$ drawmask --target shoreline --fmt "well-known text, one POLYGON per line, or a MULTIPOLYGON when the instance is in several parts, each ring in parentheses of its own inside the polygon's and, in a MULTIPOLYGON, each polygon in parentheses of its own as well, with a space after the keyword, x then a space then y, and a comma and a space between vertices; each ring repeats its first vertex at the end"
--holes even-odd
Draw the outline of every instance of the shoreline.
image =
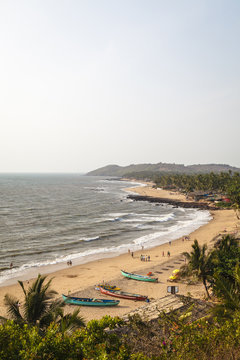
MULTIPOLYGON (((191 251, 191 247, 193 240, 197 238, 200 244, 207 243, 209 247, 213 246, 212 239, 220 233, 233 232, 240 223, 236 218, 233 210, 218 210, 216 211, 211 211, 212 219, 206 224, 189 234, 190 241, 184 241, 180 238, 171 241, 171 244, 167 243, 153 247, 149 249, 139 250, 135 252, 133 257, 128 253, 92 261, 62 269, 53 272, 49 270, 47 277, 52 279, 52 288, 58 292, 58 298, 62 294, 71 294, 77 296, 104 298, 111 298, 101 294, 94 289, 94 285, 100 282, 104 281, 121 287, 123 291, 132 292, 146 295, 150 298, 156 299, 167 295, 166 287, 171 283, 167 282, 168 278, 172 275, 172 270, 181 266, 183 259, 181 255, 184 251, 191 251), (123 278, 120 272, 120 269, 141 274, 146 274, 150 271, 159 278, 159 283, 146 283, 123 278), (140 261, 140 254, 149 255, 151 260, 147 262, 140 261), (170 259, 166 255, 169 250, 171 254, 170 259)), ((119 305, 115 308, 98 308, 94 309, 87 307, 81 307, 81 315, 88 321, 92 319, 100 319, 103 315, 121 316, 143 305, 145 303, 126 300, 121 300, 119 305)), ((156 192, 159 197, 184 199, 182 194, 172 194, 167 191, 153 189, 148 185, 144 187, 137 187, 125 189, 126 190, 150 196, 156 196, 156 192)), ((0 289, 0 314, 6 317, 6 310, 3 302, 3 298, 6 293, 16 296, 21 302, 22 296, 22 291, 18 283, 13 285, 3 286, 0 289)), ((188 285, 180 283, 179 285, 179 294, 186 295, 190 292, 194 296, 200 298, 204 296, 204 290, 202 285, 188 285)), ((23 281, 26 286, 30 284, 37 275, 33 273, 32 280, 23 281)), ((67 313, 73 311, 75 308, 68 305, 65 308, 67 313)))
MULTIPOLYGON (((125 248, 116 246, 112 248, 100 249, 94 253, 85 255, 83 254, 75 256, 75 254, 69 255, 64 260, 54 261, 49 263, 32 266, 23 265, 19 267, 6 269, 7 271, 0 276, 0 288, 17 284, 18 280, 27 281, 37 277, 40 272, 43 275, 57 272, 68 268, 67 260, 70 260, 76 266, 83 265, 100 259, 113 258, 122 254, 127 253, 128 249, 134 252, 140 250, 143 244, 148 249, 161 245, 170 241, 174 241, 178 238, 189 234, 205 224, 210 220, 206 214, 210 214, 209 212, 204 215, 193 214, 192 219, 185 223, 181 228, 171 229, 165 233, 154 231, 147 235, 143 235, 133 240, 131 244, 125 244, 125 248)), ((151 199, 159 199, 158 203, 164 202, 163 203, 171 205, 171 201, 181 201, 181 203, 188 203, 184 195, 178 193, 173 195, 178 198, 174 200, 171 199, 172 193, 165 190, 161 192, 165 198, 144 195, 146 187, 150 191, 154 192, 153 183, 145 182, 140 183, 133 180, 131 187, 122 188, 122 191, 127 193, 126 200, 130 197, 134 196, 141 200, 141 196, 144 196, 144 201, 151 202, 151 199)), ((128 178, 122 181, 132 182, 128 178)), ((159 188, 156 194, 159 195, 159 188)))

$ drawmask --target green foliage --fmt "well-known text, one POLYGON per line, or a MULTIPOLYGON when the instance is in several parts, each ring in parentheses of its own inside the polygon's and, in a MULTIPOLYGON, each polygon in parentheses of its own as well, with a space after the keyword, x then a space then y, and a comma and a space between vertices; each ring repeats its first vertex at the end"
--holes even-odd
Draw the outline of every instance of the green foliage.
POLYGON ((30 349, 34 351, 35 348, 41 339, 37 329, 33 328, 32 327, 31 331, 27 325, 21 326, 17 324, 12 321, 7 321, 6 323, 0 326, 0 360, 10 360, 32 359, 28 355, 30 349))
POLYGON ((223 236, 219 243, 215 244, 215 250, 213 251, 215 260, 215 268, 214 275, 223 279, 234 281, 234 270, 238 262, 240 262, 240 252, 239 241, 235 237, 228 234, 228 235, 223 236))
POLYGON ((213 311, 215 315, 217 315, 219 320, 225 320, 225 318, 234 318, 236 312, 240 310, 240 268, 238 262, 233 271, 233 278, 225 278, 219 275, 215 275, 215 284, 214 288, 221 302, 214 307, 213 311))
POLYGON ((236 173, 233 174, 230 172, 215 173, 211 172, 212 173, 200 174, 194 174, 190 175, 184 174, 162 174, 158 176, 155 175, 154 179, 157 185, 162 187, 167 186, 175 186, 176 188, 180 188, 184 190, 188 188, 192 190, 213 191, 219 191, 224 193, 228 193, 233 199, 238 200, 235 193, 239 194, 240 174, 236 173))
POLYGON ((209 322, 205 319, 199 320, 195 322, 179 325, 175 325, 171 330, 162 347, 164 351, 164 355, 158 359, 169 359, 167 360, 176 359, 192 360, 225 359, 239 359, 238 355, 240 348, 240 315, 236 314, 234 321, 226 321, 220 326, 215 319, 215 321, 209 322))
POLYGON ((200 247, 196 239, 192 247, 193 249, 191 253, 184 253, 189 263, 181 268, 181 276, 187 276, 195 274, 197 278, 202 280, 207 292, 209 287, 211 287, 214 295, 218 298, 219 302, 213 309, 213 313, 217 316, 219 321, 225 321, 226 318, 234 318, 236 312, 240 310, 240 253, 239 240, 230 235, 225 235, 215 244, 215 248, 207 254, 206 251, 206 246, 200 247), (207 281, 209 285, 207 287, 207 281))
POLYGON ((189 253, 186 252, 182 254, 187 258, 188 262, 189 263, 185 266, 189 271, 189 273, 194 275, 196 276, 198 280, 202 281, 206 291, 208 299, 210 297, 209 295, 207 282, 213 274, 213 253, 207 253, 207 247, 205 243, 203 246, 200 246, 197 240, 195 240, 193 245, 192 246, 193 250, 189 253))
MULTIPOLYGON (((200 246, 197 240, 195 240, 192 246, 193 250, 189 253, 186 252, 182 254, 187 258, 188 263, 181 268, 180 276, 184 277, 194 275, 197 279, 202 281, 205 287, 208 296, 209 298, 208 287, 212 288, 214 295, 218 297, 224 304, 225 308, 222 312, 226 316, 237 309, 240 304, 240 284, 238 281, 240 278, 239 270, 240 256, 239 240, 230 235, 225 235, 215 245, 214 249, 207 253, 207 249, 206 245, 200 246)), ((222 305, 218 308, 220 309, 222 305)))
MULTIPOLYGON (((33 326, 38 326, 43 332, 52 322, 59 324, 61 332, 69 331, 70 332, 77 328, 85 325, 83 318, 79 316, 79 310, 74 311, 73 313, 64 315, 63 308, 66 304, 60 300, 51 300, 56 293, 54 290, 50 289, 52 279, 45 283, 46 278, 38 274, 38 277, 28 289, 25 289, 23 282, 19 281, 19 283, 23 291, 25 297, 23 302, 21 305, 19 300, 12 296, 6 294, 4 299, 8 314, 15 322, 22 325, 27 324, 33 326)), ((1 321, 6 321, 7 319, 0 317, 1 321)))
POLYGON ((64 360, 86 359, 107 360, 125 360, 130 359, 129 351, 122 345, 119 337, 109 330, 122 325, 122 320, 116 318, 112 318, 108 316, 99 321, 91 321, 86 328, 79 329, 72 334, 62 333, 59 329, 59 325, 52 323, 46 330, 44 336, 40 336, 38 327, 30 327, 27 325, 21 326, 12 321, 8 321, 4 324, 0 326, 0 360, 27 360, 31 359, 64 360))
POLYGON ((110 331, 117 326, 121 326, 124 322, 119 318, 111 318, 110 316, 106 316, 99 320, 93 320, 88 323, 86 328, 81 332, 82 345, 84 349, 84 353, 93 356, 89 358, 95 359, 96 354, 103 356, 106 356, 106 359, 122 359, 121 357, 117 357, 118 352, 121 346, 120 339, 114 332, 110 331), (110 329, 107 332, 106 329, 110 329))
POLYGON ((51 279, 46 284, 44 283, 46 278, 39 275, 38 277, 28 289, 25 289, 22 281, 19 281, 19 285, 20 285, 23 291, 25 298, 23 304, 20 304, 20 300, 7 294, 5 297, 5 304, 7 308, 8 313, 12 319, 19 323, 27 323, 33 325, 39 323, 40 327, 48 326, 52 320, 53 321, 54 312, 58 311, 64 305, 59 301, 49 302, 53 297, 56 293, 55 291, 50 289, 51 279), (20 312, 20 308, 22 309, 20 312))
MULTIPOLYGON (((240 347, 240 311, 236 311, 233 319, 220 323, 215 319, 209 320, 205 318, 191 322, 191 307, 181 316, 171 313, 161 315, 158 323, 159 333, 158 338, 151 336, 151 327, 154 325, 150 323, 145 326, 145 336, 151 339, 150 346, 155 348, 155 355, 144 354, 136 349, 132 352, 131 347, 132 338, 128 336, 128 346, 124 345, 123 337, 114 332, 115 328, 122 325, 122 321, 117 318, 106 317, 98 321, 91 321, 86 328, 82 328, 69 335, 58 330, 60 325, 52 324, 46 329, 45 335, 41 336, 37 327, 21 326, 12 321, 8 321, 0 326, 0 360, 7 360, 91 360, 171 360, 175 359, 194 360, 206 360, 211 359, 216 360, 239 359, 240 347)), ((139 320, 134 322, 135 332, 138 327, 140 335, 143 328, 143 322, 139 320)), ((143 347, 148 345, 143 336, 143 347)))

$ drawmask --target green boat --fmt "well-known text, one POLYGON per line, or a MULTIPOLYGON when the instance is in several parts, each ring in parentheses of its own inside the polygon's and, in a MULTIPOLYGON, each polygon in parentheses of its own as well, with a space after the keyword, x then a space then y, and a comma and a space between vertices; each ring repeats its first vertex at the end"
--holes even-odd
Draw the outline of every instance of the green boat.
POLYGON ((66 304, 69 304, 83 306, 114 306, 118 305, 120 301, 118 300, 108 300, 104 299, 88 298, 71 297, 71 296, 62 295, 63 299, 66 304))
POLYGON ((154 278, 154 277, 142 275, 131 273, 129 273, 125 271, 121 270, 122 275, 128 278, 141 281, 154 282, 158 282, 158 278, 154 278))

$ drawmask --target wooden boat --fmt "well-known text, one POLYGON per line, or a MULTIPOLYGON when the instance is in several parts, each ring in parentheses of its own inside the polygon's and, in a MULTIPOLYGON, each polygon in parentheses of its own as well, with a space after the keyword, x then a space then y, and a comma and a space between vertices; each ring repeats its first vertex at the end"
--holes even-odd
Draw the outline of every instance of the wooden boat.
POLYGON ((118 287, 113 285, 113 286, 108 284, 102 283, 103 284, 98 284, 95 288, 95 290, 100 290, 100 287, 104 288, 104 289, 117 291, 118 290, 122 290, 118 287))
POLYGON ((64 302, 68 304, 84 306, 114 306, 118 305, 120 301, 118 300, 97 299, 93 298, 84 298, 74 297, 63 295, 62 295, 64 302))
POLYGON ((125 299, 139 301, 148 301, 148 297, 144 295, 136 294, 120 291, 110 290, 100 287, 100 290, 102 294, 125 299))
POLYGON ((125 271, 121 270, 122 275, 128 278, 141 281, 153 282, 157 282, 158 280, 158 278, 154 278, 154 277, 142 275, 131 273, 129 273, 125 271))

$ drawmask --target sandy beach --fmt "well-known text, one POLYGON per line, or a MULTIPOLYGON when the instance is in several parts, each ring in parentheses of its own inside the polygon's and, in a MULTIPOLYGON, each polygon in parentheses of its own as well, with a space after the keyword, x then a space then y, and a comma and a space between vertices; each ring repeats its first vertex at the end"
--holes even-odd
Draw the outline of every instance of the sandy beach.
MULTIPOLYGON (((212 219, 209 223, 201 227, 189 235, 189 240, 182 241, 182 237, 166 244, 149 249, 140 249, 132 255, 128 253, 111 258, 103 259, 76 266, 72 266, 65 269, 48 274, 48 278, 53 278, 52 283, 52 288, 58 292, 59 296, 62 294, 70 294, 77 296, 111 299, 109 297, 102 295, 94 289, 95 285, 103 281, 119 286, 124 291, 132 292, 146 295, 151 299, 155 299, 167 295, 167 286, 171 284, 167 281, 173 270, 180 267, 184 263, 184 259, 181 254, 185 251, 191 251, 191 246, 194 239, 198 240, 200 244, 207 243, 209 248, 214 245, 212 239, 219 234, 231 233, 239 229, 240 225, 233 210, 220 210, 216 211, 211 211, 212 219), (125 279, 121 274, 120 269, 145 275, 150 271, 159 279, 158 283, 149 283, 125 279), (140 255, 146 255, 150 256, 150 261, 140 261, 140 255), (167 257, 167 251, 170 251, 170 257, 167 257)), ((93 319, 100 319, 103 315, 121 316, 140 306, 145 303, 127 300, 121 300, 117 307, 109 308, 101 308, 81 307, 81 314, 87 321, 93 319)), ((152 188, 150 184, 149 186, 127 189, 143 195, 164 197, 174 199, 181 200, 185 199, 184 195, 163 190, 157 190, 152 188)), ((8 293, 22 300, 22 291, 18 283, 10 286, 4 286, 0 288, 0 314, 6 317, 6 311, 3 300, 5 294, 8 293)), ((202 285, 189 285, 178 283, 180 294, 185 295, 189 293, 195 297, 203 298, 205 294, 202 285)), ((71 311, 74 307, 66 306, 66 311, 71 311)), ((26 286, 33 280, 25 281, 26 286)))

